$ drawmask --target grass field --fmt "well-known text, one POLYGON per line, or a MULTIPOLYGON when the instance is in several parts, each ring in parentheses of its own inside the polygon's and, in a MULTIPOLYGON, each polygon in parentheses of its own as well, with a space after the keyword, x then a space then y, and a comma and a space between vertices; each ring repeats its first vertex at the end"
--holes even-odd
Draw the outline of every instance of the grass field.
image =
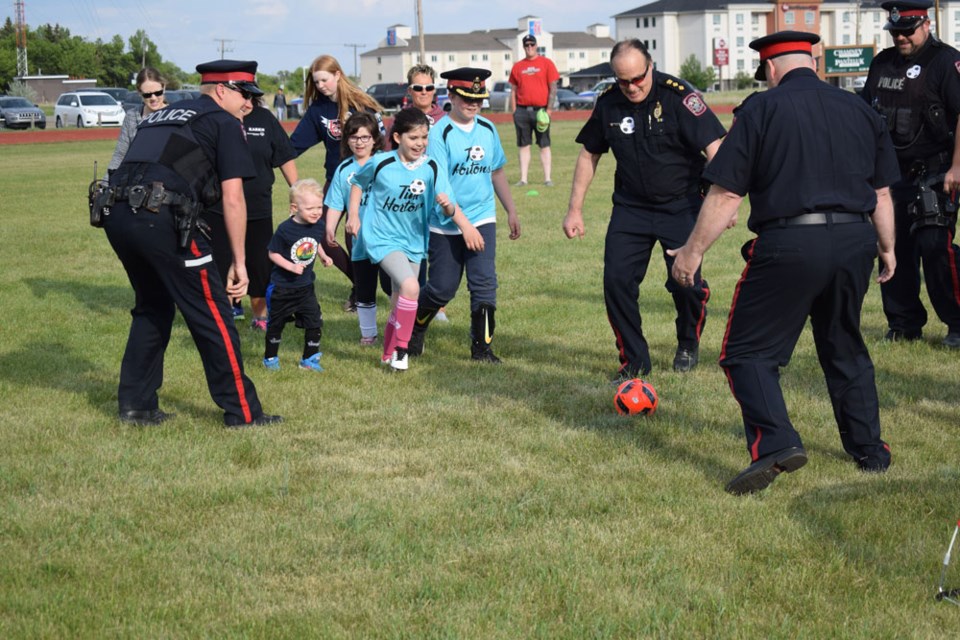
MULTIPOLYGON (((179 415, 161 428, 131 428, 116 421, 116 386, 133 293, 103 234, 87 225, 85 196, 93 159, 107 163, 113 142, 7 146, 0 153, 0 295, 6 307, 0 331, 0 494, 0 638, 212 637, 363 638, 940 638, 957 632, 960 608, 933 600, 942 556, 960 510, 959 358, 938 346, 946 328, 932 321, 925 342, 897 346, 880 342, 885 329, 877 285, 868 292, 862 327, 876 364, 884 435, 893 450, 894 464, 884 476, 862 475, 842 451, 808 329, 781 381, 811 462, 758 496, 735 498, 722 485, 748 462, 739 415, 716 360, 734 285, 743 266, 738 247, 751 236, 742 221, 708 253, 704 271, 713 292, 699 368, 686 376, 672 372, 674 312, 661 259, 655 257, 640 296, 661 404, 655 417, 628 420, 614 414, 610 379, 618 364, 601 294, 602 246, 612 186, 613 158, 605 158, 588 198, 586 238, 570 242, 561 232, 573 166, 576 123, 555 124, 555 188, 514 189, 524 232, 512 243, 501 223, 498 252, 500 283, 496 352, 505 360, 501 368, 470 363, 466 287, 449 307, 450 323, 431 326, 426 352, 404 376, 383 373, 376 352, 359 348, 356 318, 339 310, 349 285, 337 271, 321 269, 316 289, 325 313, 323 375, 296 370, 303 334, 289 326, 281 350, 282 372, 270 375, 259 366, 263 339, 242 324, 243 355, 268 412, 284 415, 282 426, 238 432, 225 430, 205 387, 199 358, 179 318, 168 351, 160 406, 179 415)), ((321 177, 322 153, 307 153, 300 175, 321 177)), ((500 127, 509 152, 511 182, 518 179, 511 133, 500 127)), ((285 209, 283 189, 277 189, 275 221, 285 209)), ((960 587, 960 569, 951 568, 950 583, 960 587)))

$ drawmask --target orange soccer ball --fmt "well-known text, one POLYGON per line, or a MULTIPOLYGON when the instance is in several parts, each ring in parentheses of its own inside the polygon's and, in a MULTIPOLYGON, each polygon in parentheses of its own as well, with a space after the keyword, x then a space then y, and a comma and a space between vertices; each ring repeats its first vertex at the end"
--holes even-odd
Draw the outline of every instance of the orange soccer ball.
POLYGON ((619 415, 652 415, 656 410, 658 403, 658 395, 653 385, 638 378, 624 381, 617 389, 613 399, 615 407, 619 415))

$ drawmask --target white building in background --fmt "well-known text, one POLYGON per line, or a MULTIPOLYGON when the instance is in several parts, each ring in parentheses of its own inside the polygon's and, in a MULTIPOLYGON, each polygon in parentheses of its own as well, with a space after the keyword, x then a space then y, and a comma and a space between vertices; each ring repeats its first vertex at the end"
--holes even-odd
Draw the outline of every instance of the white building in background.
MULTIPOLYGON (((561 76, 561 84, 567 84, 566 79, 570 73, 605 62, 614 43, 609 26, 602 24, 592 24, 582 32, 549 32, 541 19, 534 16, 519 18, 516 28, 477 31, 452 34, 424 34, 425 62, 439 72, 465 66, 486 68, 492 71, 490 82, 506 80, 514 63, 523 57, 522 38, 530 32, 536 35, 540 52, 554 61, 561 76)), ((395 25, 388 28, 386 37, 379 43, 377 48, 360 55, 360 84, 365 87, 382 82, 405 82, 407 70, 420 62, 419 39, 407 25, 395 25)))
MULTIPOLYGON (((874 44, 878 52, 892 45, 889 35, 883 28, 889 14, 880 7, 882 0, 731 0, 657 0, 614 15, 616 39, 635 38, 646 42, 657 68, 676 75, 684 61, 692 54, 705 66, 713 64, 715 44, 721 41, 726 44, 729 58, 726 67, 715 67, 724 81, 732 79, 739 73, 753 74, 759 63, 759 55, 748 46, 753 39, 781 30, 795 30, 819 33, 823 46, 862 45, 874 44)), ((960 46, 960 1, 940 2, 941 39, 954 46, 960 46)), ((937 22, 931 8, 931 21, 937 22)))

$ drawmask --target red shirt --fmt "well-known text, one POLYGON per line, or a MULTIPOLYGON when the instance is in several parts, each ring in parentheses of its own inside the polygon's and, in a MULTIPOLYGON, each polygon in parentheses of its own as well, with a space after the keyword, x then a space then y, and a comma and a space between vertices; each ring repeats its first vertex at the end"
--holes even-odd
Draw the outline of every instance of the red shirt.
POLYGON ((517 106, 546 107, 549 96, 549 85, 558 82, 560 75, 551 59, 539 55, 532 59, 524 59, 514 64, 509 79, 510 84, 515 87, 515 97, 517 106))

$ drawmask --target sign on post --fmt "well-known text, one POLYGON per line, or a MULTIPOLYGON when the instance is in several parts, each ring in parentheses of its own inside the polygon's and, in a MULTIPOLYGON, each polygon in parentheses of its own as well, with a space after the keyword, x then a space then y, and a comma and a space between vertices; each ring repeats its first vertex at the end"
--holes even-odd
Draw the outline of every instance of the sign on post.
POLYGON ((830 77, 855 76, 866 75, 874 57, 875 49, 873 45, 855 45, 851 46, 824 47, 824 77, 830 77))
POLYGON ((724 38, 716 37, 713 43, 713 62, 714 66, 727 66, 729 63, 729 49, 726 41, 724 38))

